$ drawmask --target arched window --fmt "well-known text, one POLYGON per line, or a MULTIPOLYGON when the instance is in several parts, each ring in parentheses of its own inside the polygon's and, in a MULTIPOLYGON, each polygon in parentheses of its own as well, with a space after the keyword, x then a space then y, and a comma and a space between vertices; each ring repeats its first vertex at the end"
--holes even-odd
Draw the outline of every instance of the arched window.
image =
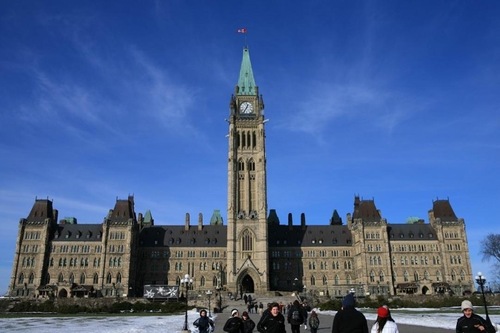
POLYGON ((339 276, 337 275, 335 275, 334 280, 334 284, 337 285, 339 284, 339 276))
POLYGON ((202 276, 200 280, 200 286, 205 286, 205 282, 206 280, 204 276, 202 276))
POLYGON ((22 272, 19 276, 18 280, 18 284, 20 284, 24 283, 24 275, 22 272))
POLYGON ((75 274, 71 273, 69 279, 69 283, 72 284, 74 283, 74 275, 75 274))
POLYGON ((93 277, 93 284, 98 284, 98 275, 96 272, 93 277))
POLYGON ((121 283, 122 277, 120 273, 118 273, 116 279, 116 283, 121 283))
POLYGON ((315 282, 315 277, 313 276, 312 275, 310 279, 310 283, 312 286, 316 285, 315 282))
POLYGON ((323 284, 323 285, 327 285, 328 284, 328 280, 326 276, 323 276, 323 280, 322 278, 323 282, 322 280, 323 284))
POLYGON ((253 251, 253 239, 252 234, 247 228, 242 234, 242 251, 244 252, 248 252, 253 251))
POLYGON ((111 284, 112 278, 111 273, 108 273, 106 278, 106 282, 107 284, 111 284))
POLYGON ((84 273, 82 273, 80 277, 80 283, 81 285, 85 284, 85 282, 86 278, 84 273))
POLYGON ((64 281, 64 278, 62 273, 60 273, 58 277, 58 282, 61 283, 64 281))
POLYGON ((370 274, 370 282, 373 282, 371 283, 375 282, 375 275, 373 271, 371 271, 370 274))

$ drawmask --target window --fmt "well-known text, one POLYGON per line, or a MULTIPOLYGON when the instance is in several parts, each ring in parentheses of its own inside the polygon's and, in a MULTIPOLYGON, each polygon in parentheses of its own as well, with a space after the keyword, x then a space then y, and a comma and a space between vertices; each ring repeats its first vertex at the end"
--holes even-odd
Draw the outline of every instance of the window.
POLYGON ((242 237, 242 251, 245 252, 253 251, 253 240, 252 233, 247 229, 243 232, 242 237))

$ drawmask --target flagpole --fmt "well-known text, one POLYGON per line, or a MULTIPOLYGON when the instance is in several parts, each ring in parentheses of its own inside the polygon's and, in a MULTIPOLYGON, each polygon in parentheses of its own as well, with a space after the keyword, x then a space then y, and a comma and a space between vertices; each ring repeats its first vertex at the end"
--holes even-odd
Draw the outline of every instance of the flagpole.
POLYGON ((246 28, 241 28, 236 30, 238 31, 236 32, 243 34, 245 37, 244 44, 244 48, 248 48, 247 37, 247 32, 248 32, 246 28))

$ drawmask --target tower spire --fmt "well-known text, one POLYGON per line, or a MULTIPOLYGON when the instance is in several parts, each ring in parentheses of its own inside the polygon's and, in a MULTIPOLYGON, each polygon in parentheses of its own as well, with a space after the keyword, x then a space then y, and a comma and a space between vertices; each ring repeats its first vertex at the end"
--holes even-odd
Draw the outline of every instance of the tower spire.
POLYGON ((257 95, 257 89, 254 78, 250 58, 249 51, 248 47, 244 47, 243 52, 243 56, 240 71, 236 94, 237 95, 257 95))

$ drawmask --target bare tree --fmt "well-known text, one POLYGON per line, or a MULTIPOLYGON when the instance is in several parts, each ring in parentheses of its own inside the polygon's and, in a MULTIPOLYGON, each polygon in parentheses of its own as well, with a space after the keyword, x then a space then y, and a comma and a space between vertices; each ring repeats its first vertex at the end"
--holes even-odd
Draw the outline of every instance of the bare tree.
POLYGON ((481 253, 483 256, 483 261, 487 261, 492 258, 495 258, 500 264, 500 234, 488 234, 486 238, 483 242, 481 246, 481 253))

